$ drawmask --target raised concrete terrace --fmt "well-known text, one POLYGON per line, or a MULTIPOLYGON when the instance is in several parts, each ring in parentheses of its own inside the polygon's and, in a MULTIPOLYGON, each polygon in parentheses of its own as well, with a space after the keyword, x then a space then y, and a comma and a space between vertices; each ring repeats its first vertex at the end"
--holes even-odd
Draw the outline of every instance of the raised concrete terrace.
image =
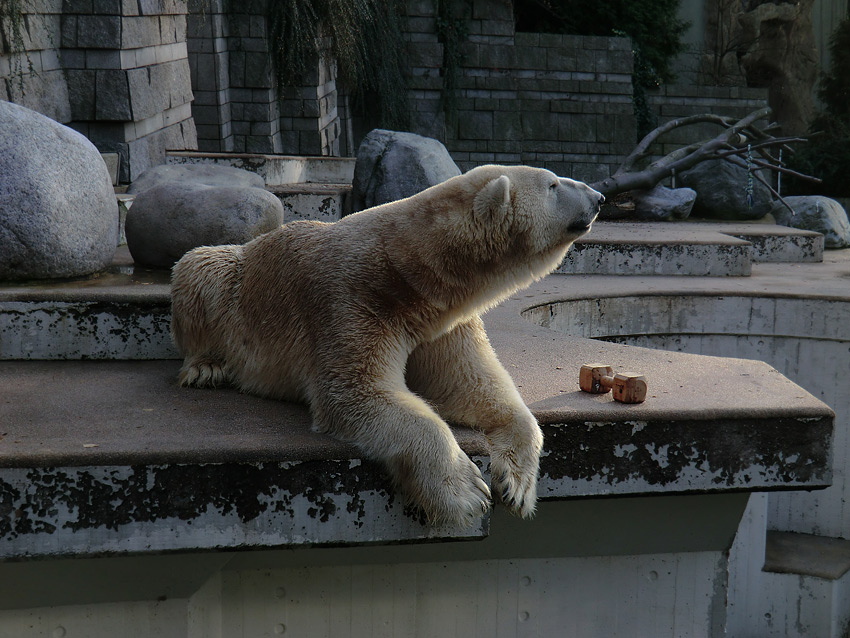
MULTIPOLYGON (((229 389, 206 391, 179 389, 174 382, 178 365, 168 335, 169 289, 165 273, 135 269, 120 252, 113 272, 87 281, 0 287, 0 387, 4 388, 0 412, 0 481, 16 495, 16 507, 35 501, 45 506, 5 526, 0 554, 7 557, 198 549, 207 547, 282 546, 322 543, 391 542, 440 536, 453 538, 485 535, 488 529, 432 530, 405 514, 379 468, 361 459, 353 447, 311 432, 305 407, 245 396, 229 389), (96 493, 122 504, 117 520, 113 508, 91 507, 96 493), (174 534, 157 531, 166 520, 174 534)), ((787 294, 795 282, 805 281, 807 294, 822 294, 816 273, 842 268, 840 263, 772 265, 748 278, 702 278, 551 276, 491 312, 486 317, 491 339, 546 433, 540 497, 701 493, 826 487, 829 483, 832 412, 824 404, 765 364, 756 361, 705 357, 631 347, 563 334, 540 325, 554 302, 688 291, 692 294, 787 294), (644 405, 625 405, 578 391, 577 374, 581 364, 598 361, 645 374, 651 391, 644 405)), ((680 241, 690 232, 695 245, 706 245, 700 234, 719 235, 715 229, 654 227, 642 229, 648 239, 656 228, 680 241)), ((486 467, 486 443, 478 433, 457 429, 463 448, 486 467)), ((600 224, 589 239, 622 235, 624 226, 600 224)), ((832 276, 829 294, 843 293, 832 276)))
MULTIPOLYGON (((304 406, 264 400, 228 389, 190 390, 175 386, 178 362, 169 338, 168 273, 134 267, 122 248, 110 271, 84 281, 0 285, 0 582, 25 584, 0 588, 0 617, 29 636, 27 627, 49 628, 54 617, 72 625, 78 609, 137 614, 150 600, 170 599, 156 613, 176 628, 169 636, 235 627, 236 618, 258 618, 256 632, 234 630, 232 636, 315 626, 314 605, 341 614, 351 593, 333 584, 366 577, 376 602, 389 596, 412 614, 437 586, 482 609, 491 602, 499 628, 544 613, 547 623, 592 627, 608 636, 630 636, 622 627, 660 627, 655 635, 718 636, 725 627, 730 590, 741 586, 730 564, 730 549, 746 509, 745 522, 754 519, 752 505, 769 492, 792 514, 813 499, 822 504, 842 500, 831 469, 846 462, 846 400, 837 399, 834 366, 813 363, 846 349, 841 327, 850 301, 850 250, 823 253, 820 236, 763 225, 599 224, 581 244, 608 255, 596 273, 616 264, 631 275, 553 274, 485 315, 490 340, 544 429, 538 516, 529 522, 512 518, 500 506, 473 529, 432 529, 403 507, 379 466, 360 458, 356 448, 313 432, 304 406), (615 404, 608 395, 582 394, 576 380, 582 363, 610 363, 616 369, 642 373, 650 386, 643 405, 615 404), (266 582, 288 583, 274 613, 286 608, 288 621, 281 625, 247 610, 263 604, 266 582), (796 383, 756 358, 810 362, 795 373, 796 383), (614 613, 599 615, 600 592, 614 592, 622 602, 614 613), (713 277, 699 272, 712 249, 716 257, 732 245, 740 256, 713 260, 713 277), (791 257, 765 264, 763 245, 791 257), (744 263, 748 276, 720 267, 744 263), (556 590, 558 607, 541 609, 556 590), (377 583, 393 583, 395 594, 381 591, 377 583)), ((840 587, 847 569, 813 565, 807 556, 841 557, 850 566, 845 542, 806 536, 806 521, 772 526, 767 535, 756 524, 742 550, 760 574, 767 541, 770 570, 820 578, 826 573, 840 587)), ((458 442, 486 472, 487 446, 480 434, 458 427, 458 442)), ((751 589, 769 591, 750 574, 751 589)))

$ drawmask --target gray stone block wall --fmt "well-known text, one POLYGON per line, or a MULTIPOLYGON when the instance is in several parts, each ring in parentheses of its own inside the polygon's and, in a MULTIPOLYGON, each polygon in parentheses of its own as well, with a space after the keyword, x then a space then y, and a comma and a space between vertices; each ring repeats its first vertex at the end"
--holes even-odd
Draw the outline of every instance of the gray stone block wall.
MULTIPOLYGON (((666 85, 648 95, 648 102, 660 125, 674 119, 707 113, 717 114, 737 119, 741 119, 752 112, 768 105, 768 89, 726 86, 666 85)), ((716 136, 721 130, 717 125, 701 124, 701 125, 672 131, 663 137, 658 153, 665 154, 699 140, 716 136)))
POLYGON ((413 131, 443 140, 458 165, 465 169, 485 163, 528 164, 548 168, 562 175, 590 181, 606 177, 635 143, 635 130, 631 85, 632 57, 628 39, 516 33, 509 0, 475 0, 472 4, 467 42, 463 46, 463 59, 457 83, 454 113, 446 118, 441 103, 443 45, 437 41, 433 2, 410 2, 408 42, 411 54, 410 88, 414 106, 413 131))
POLYGON ((225 11, 225 0, 198 0, 203 3, 203 11, 192 2, 187 27, 187 46, 194 100, 192 110, 197 132, 199 150, 207 152, 233 152, 235 148, 231 105, 229 25, 225 11))
POLYGON ((32 0, 28 4, 26 54, 18 57, 23 74, 16 72, 15 56, 0 53, 0 97, 31 108, 80 131, 91 139, 102 152, 117 152, 121 158, 120 181, 130 181, 151 166, 165 161, 165 150, 197 149, 196 133, 191 111, 192 92, 186 42, 186 0, 32 0))
POLYGON ((270 62, 266 17, 267 0, 231 4, 226 12, 222 0, 212 0, 204 13, 194 12, 190 15, 188 48, 196 99, 193 109, 198 130, 199 149, 207 151, 229 151, 247 153, 278 153, 298 155, 340 155, 340 143, 344 126, 337 107, 339 100, 336 84, 336 64, 330 57, 319 57, 307 74, 303 86, 287 89, 280 97, 274 71, 270 62))
MULTIPOLYGON (((289 89, 280 97, 269 58, 265 14, 268 0, 252 0, 224 7, 226 0, 194 0, 188 17, 187 0, 30 0, 26 48, 30 58, 0 53, 0 97, 31 107, 86 134, 104 152, 118 152, 122 159, 121 181, 132 180, 151 165, 163 162, 165 149, 317 155, 354 155, 358 143, 351 131, 365 134, 336 85, 336 65, 329 56, 318 57, 302 87, 289 89)), ((533 164, 587 181, 606 177, 636 142, 631 101, 631 52, 625 39, 515 33, 510 0, 472 0, 466 7, 467 34, 451 118, 443 112, 442 44, 437 40, 435 4, 432 0, 408 0, 409 79, 412 131, 443 140, 458 163, 465 169, 488 162, 533 164)), ((741 87, 666 87, 649 97, 660 121, 704 111, 740 116, 764 104, 765 92, 741 87)), ((665 139, 665 152, 686 141, 680 132, 665 139)))
POLYGON ((58 47, 61 40, 61 22, 62 0, 33 0, 26 5, 24 40, 25 53, 13 54, 0 48, 0 100, 10 101, 39 112, 62 123, 71 121, 71 98, 66 80, 61 67, 58 47))
POLYGON ((61 55, 72 100, 72 118, 69 124, 88 136, 102 151, 117 152, 121 157, 121 182, 131 181, 147 169, 164 161, 166 150, 197 149, 197 136, 191 108, 193 98, 186 40, 186 0, 64 0, 61 33, 61 55))

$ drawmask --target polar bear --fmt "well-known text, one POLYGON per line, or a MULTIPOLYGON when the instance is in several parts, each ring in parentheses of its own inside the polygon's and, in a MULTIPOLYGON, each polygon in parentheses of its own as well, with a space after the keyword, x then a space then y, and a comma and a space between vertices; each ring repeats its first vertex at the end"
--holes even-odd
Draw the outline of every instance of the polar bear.
POLYGON ((202 247, 190 251, 174 266, 172 282, 172 337, 185 359, 178 378, 182 385, 203 387, 228 382, 245 392, 309 404, 315 429, 355 443, 367 457, 383 461, 398 489, 436 525, 471 525, 490 508, 491 493, 478 468, 457 445, 447 421, 483 431, 491 447, 491 481, 496 494, 511 511, 525 518, 534 514, 542 432, 489 343, 479 314, 558 267, 571 243, 589 230, 604 197, 588 186, 542 169, 520 166, 481 166, 411 197, 352 214, 335 223, 295 221, 242 245, 202 247))

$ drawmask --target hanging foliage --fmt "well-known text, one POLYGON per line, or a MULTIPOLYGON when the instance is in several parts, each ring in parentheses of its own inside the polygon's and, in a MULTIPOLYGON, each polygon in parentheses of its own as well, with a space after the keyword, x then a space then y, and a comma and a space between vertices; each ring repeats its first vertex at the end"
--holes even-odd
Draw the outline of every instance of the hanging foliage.
POLYGON ((404 74, 406 51, 402 30, 403 0, 269 0, 268 5, 268 19, 271 54, 280 88, 300 86, 311 65, 315 64, 322 51, 324 39, 337 63, 338 80, 353 96, 361 98, 372 94, 377 95, 381 126, 397 129, 406 129, 408 115, 407 92, 404 74))
POLYGON ((10 56, 12 76, 16 79, 23 92, 23 77, 25 73, 34 73, 33 64, 26 50, 25 39, 26 30, 25 15, 28 9, 29 0, 0 0, 0 54, 6 54, 10 56))

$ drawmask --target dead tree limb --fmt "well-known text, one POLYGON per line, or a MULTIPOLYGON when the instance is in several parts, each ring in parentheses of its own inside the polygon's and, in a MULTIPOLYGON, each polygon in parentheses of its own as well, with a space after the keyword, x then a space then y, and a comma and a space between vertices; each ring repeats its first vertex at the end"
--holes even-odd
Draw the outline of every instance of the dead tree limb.
POLYGON ((791 150, 790 144, 805 141, 803 138, 775 137, 769 133, 776 128, 771 124, 761 128, 756 123, 770 117, 771 109, 767 107, 755 111, 740 120, 711 114, 697 115, 673 120, 660 126, 645 136, 625 159, 612 176, 590 185, 610 198, 618 194, 634 190, 648 190, 672 175, 678 174, 708 160, 738 158, 745 153, 749 153, 752 164, 761 168, 784 173, 815 182, 821 180, 783 168, 768 150, 778 147, 791 150), (663 135, 678 128, 705 123, 721 126, 724 130, 713 138, 696 142, 676 150, 642 168, 637 166, 652 155, 652 147, 663 135), (759 155, 760 159, 751 158, 753 151, 759 155))

